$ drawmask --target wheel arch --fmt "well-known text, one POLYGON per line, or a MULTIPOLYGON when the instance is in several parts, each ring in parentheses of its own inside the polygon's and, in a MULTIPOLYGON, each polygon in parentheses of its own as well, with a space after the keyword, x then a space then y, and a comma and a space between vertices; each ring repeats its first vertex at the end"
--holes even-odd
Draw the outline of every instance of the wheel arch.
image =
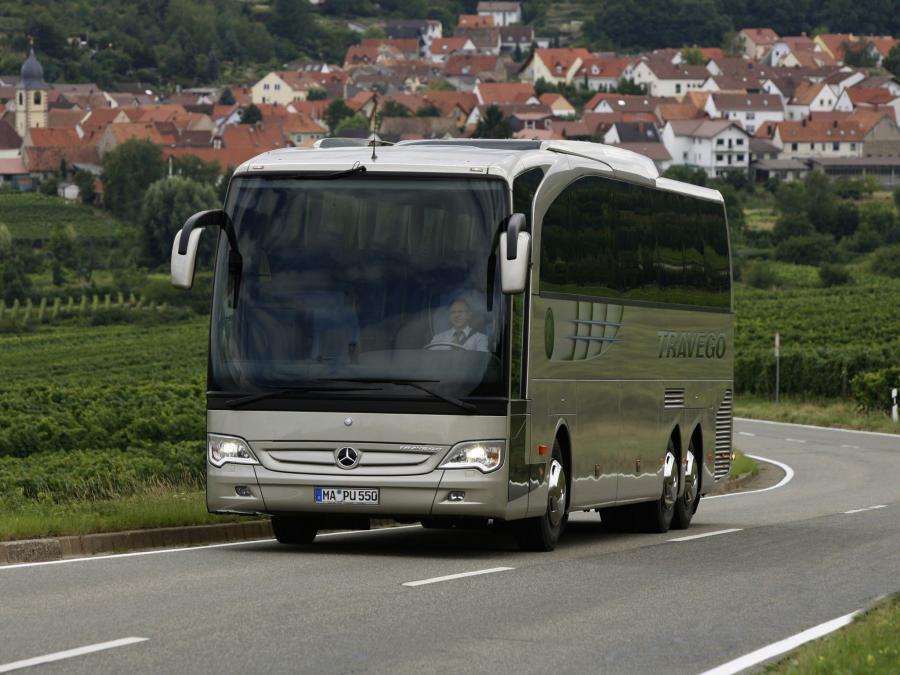
POLYGON ((571 437, 566 421, 561 419, 557 425, 554 442, 559 444, 560 450, 562 454, 563 462, 566 478, 566 489, 569 496, 567 503, 567 510, 570 506, 572 497, 572 473, 573 469, 572 458, 572 446, 571 437))

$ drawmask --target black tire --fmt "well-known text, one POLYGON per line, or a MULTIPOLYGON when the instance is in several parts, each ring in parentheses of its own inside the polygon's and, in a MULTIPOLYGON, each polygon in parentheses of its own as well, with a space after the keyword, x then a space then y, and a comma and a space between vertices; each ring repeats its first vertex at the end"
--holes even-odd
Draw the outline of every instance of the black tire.
POLYGON ((289 545, 302 545, 311 544, 317 535, 318 527, 307 520, 302 518, 283 516, 273 516, 271 520, 272 528, 276 539, 279 543, 289 545))
POLYGON ((680 473, 673 441, 670 437, 667 447, 664 463, 664 476, 661 497, 655 501, 641 505, 640 528, 643 532, 666 533, 670 528, 674 517, 680 473))
POLYGON ((700 499, 700 472, 702 457, 696 453, 693 440, 691 440, 685 458, 685 468, 683 480, 683 492, 676 502, 672 524, 672 529, 689 529, 692 518, 698 507, 700 499))
POLYGON ((554 549, 568 521, 568 509, 567 478, 558 442, 554 442, 548 479, 549 484, 547 509, 542 516, 514 522, 514 534, 521 549, 528 551, 546 552, 554 549))

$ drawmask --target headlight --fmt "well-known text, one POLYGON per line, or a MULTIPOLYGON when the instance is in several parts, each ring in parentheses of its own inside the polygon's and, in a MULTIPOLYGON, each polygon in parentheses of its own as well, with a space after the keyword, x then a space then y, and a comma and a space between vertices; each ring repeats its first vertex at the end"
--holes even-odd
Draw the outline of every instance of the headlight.
POLYGON ((476 441, 474 442, 466 442, 458 444, 451 449, 439 467, 447 469, 464 468, 474 468, 486 473, 496 469, 502 464, 505 441, 476 441))
POLYGON ((220 467, 227 463, 252 464, 258 464, 258 461, 245 441, 239 438, 208 434, 208 460, 213 466, 220 467))

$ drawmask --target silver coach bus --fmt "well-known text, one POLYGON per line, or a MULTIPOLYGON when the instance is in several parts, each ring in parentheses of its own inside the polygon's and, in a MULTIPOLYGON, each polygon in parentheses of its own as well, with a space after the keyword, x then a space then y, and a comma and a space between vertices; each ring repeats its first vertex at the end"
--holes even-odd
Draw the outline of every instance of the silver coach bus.
POLYGON ((733 374, 733 321, 729 240, 722 196, 716 191, 661 178, 651 160, 619 148, 583 142, 495 141, 415 141, 374 148, 332 140, 314 148, 271 151, 245 163, 233 175, 224 209, 193 215, 174 238, 171 281, 180 288, 191 287, 200 235, 204 228, 219 229, 209 343, 207 501, 211 513, 269 513, 278 542, 310 544, 320 528, 367 528, 371 517, 390 517, 436 527, 492 522, 510 529, 525 550, 553 550, 571 511, 597 510, 605 527, 661 532, 688 527, 701 497, 730 471, 733 374))

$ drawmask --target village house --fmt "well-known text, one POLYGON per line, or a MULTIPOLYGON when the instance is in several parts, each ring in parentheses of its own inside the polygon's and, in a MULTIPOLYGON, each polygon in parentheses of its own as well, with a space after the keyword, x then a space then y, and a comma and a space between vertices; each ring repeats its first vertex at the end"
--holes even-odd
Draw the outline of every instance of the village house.
POLYGON ((474 54, 477 50, 474 44, 469 38, 455 36, 453 37, 436 39, 432 42, 431 49, 431 61, 435 63, 446 63, 450 56, 458 54, 474 54))
POLYGON ((499 27, 500 41, 500 48, 502 53, 514 53, 517 47, 522 54, 526 53, 533 43, 535 43, 535 36, 533 27, 521 25, 509 25, 499 27))
POLYGON ((799 120, 809 116, 812 112, 826 112, 835 111, 852 112, 852 104, 847 96, 842 98, 830 85, 823 82, 814 83, 804 82, 795 88, 794 93, 785 106, 786 118, 790 120, 799 120))
POLYGON ((630 79, 636 60, 626 59, 608 59, 590 58, 584 60, 578 72, 577 77, 580 84, 585 88, 592 91, 614 91, 618 86, 620 79, 630 79))
POLYGON ((574 118, 576 114, 576 109, 565 97, 560 94, 549 92, 541 95, 539 98, 540 103, 549 107, 555 117, 574 118))
POLYGON ((524 65, 520 73, 520 80, 535 83, 541 79, 551 84, 571 84, 576 76, 584 61, 591 59, 593 55, 584 48, 555 48, 543 49, 539 48, 534 50, 532 56, 524 65))
POLYGON ((501 83, 487 82, 480 82, 474 87, 473 92, 479 104, 496 104, 500 105, 513 104, 533 105, 540 103, 536 95, 533 85, 525 82, 505 82, 501 83))
POLYGON ((506 80, 506 70, 500 58, 496 56, 460 54, 450 57, 443 71, 444 78, 457 90, 466 91, 472 91, 479 82, 501 82, 506 80))
POLYGON ((729 120, 717 120, 700 119, 692 120, 669 121, 662 131, 662 141, 675 164, 695 166, 704 169, 710 178, 718 177, 729 171, 748 172, 750 157, 749 145, 750 135, 737 124, 729 120))
POLYGON ((482 1, 477 4, 476 12, 480 16, 488 16, 492 17, 493 25, 499 27, 508 26, 521 23, 522 19, 521 3, 517 2, 492 2, 482 1))
POLYGON ((862 148, 863 134, 861 126, 855 121, 832 119, 803 119, 798 121, 785 121, 776 125, 774 134, 771 139, 773 144, 781 149, 781 158, 803 159, 814 157, 862 157, 862 148))
POLYGON ((699 90, 708 78, 710 74, 705 66, 674 65, 665 60, 643 60, 633 67, 632 78, 635 84, 642 85, 650 96, 665 96, 670 97, 681 96, 691 90, 699 90))
POLYGON ((777 95, 765 94, 734 94, 712 93, 708 98, 704 111, 710 119, 724 118, 738 123, 752 135, 759 125, 768 122, 779 122, 784 120, 785 114, 781 99, 777 95))
POLYGON ((420 56, 430 58, 432 40, 443 37, 442 23, 438 20, 422 19, 420 20, 392 20, 385 23, 384 30, 386 36, 391 39, 415 39, 419 41, 420 47, 420 56))
POLYGON ((285 106, 295 100, 305 100, 312 83, 303 75, 295 71, 272 71, 252 86, 252 102, 257 105, 263 103, 277 103, 285 106))
POLYGON ((746 28, 739 31, 738 36, 743 43, 743 53, 746 58, 758 61, 772 48, 779 38, 778 34, 770 28, 746 28))

